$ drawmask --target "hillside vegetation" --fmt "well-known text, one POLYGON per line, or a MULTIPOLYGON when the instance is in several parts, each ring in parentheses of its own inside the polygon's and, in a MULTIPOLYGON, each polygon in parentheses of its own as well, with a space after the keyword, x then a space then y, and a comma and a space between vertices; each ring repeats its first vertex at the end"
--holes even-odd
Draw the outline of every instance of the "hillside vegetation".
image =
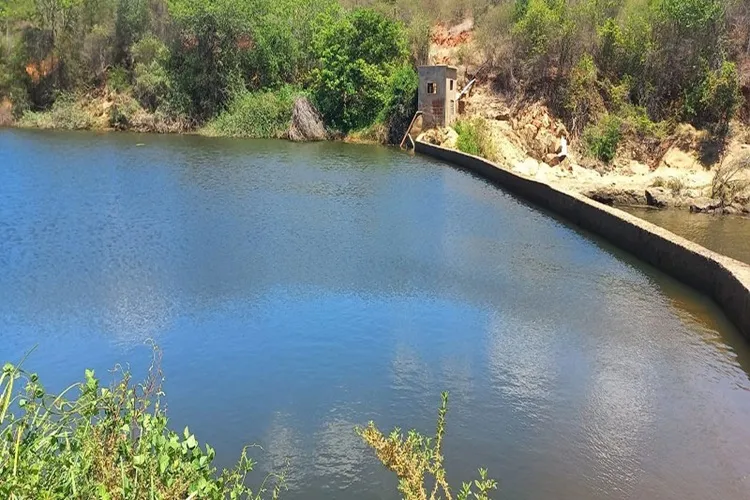
POLYGON ((4 29, 0 50, 0 122, 16 120, 30 126, 74 128, 106 127, 175 132, 207 126, 211 133, 252 136, 283 136, 292 114, 293 95, 305 95, 318 107, 329 129, 346 133, 359 130, 384 129, 378 136, 395 140, 414 109, 416 85, 413 66, 430 62, 430 32, 437 23, 456 23, 469 17, 475 21, 474 43, 460 57, 477 61, 476 73, 492 80, 495 90, 546 102, 573 134, 583 137, 591 154, 609 162, 622 135, 657 144, 678 122, 689 122, 721 137, 734 117, 748 118, 747 98, 750 94, 750 3, 744 0, 256 0, 241 2, 228 0, 6 0, 0 7, 0 21, 4 29))

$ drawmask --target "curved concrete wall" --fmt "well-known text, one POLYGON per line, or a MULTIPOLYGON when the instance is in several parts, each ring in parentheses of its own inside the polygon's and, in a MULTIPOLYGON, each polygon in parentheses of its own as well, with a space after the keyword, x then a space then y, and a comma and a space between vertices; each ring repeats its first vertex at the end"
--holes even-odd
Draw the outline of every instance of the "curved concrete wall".
POLYGON ((560 215, 579 226, 603 237, 612 243, 688 285, 712 297, 738 329, 750 340, 750 266, 712 251, 634 216, 599 203, 579 194, 561 190, 543 182, 523 177, 482 158, 418 141, 416 145, 416 152, 436 158, 476 173, 498 185, 536 204, 560 215))

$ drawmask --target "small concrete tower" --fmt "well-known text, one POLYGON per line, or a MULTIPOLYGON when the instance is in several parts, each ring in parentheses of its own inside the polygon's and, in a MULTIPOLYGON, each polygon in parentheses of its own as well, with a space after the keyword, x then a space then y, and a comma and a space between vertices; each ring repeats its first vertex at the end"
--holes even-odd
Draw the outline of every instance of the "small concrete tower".
POLYGON ((419 83, 418 96, 418 110, 423 113, 423 129, 450 126, 455 120, 458 114, 457 96, 459 91, 457 81, 457 68, 445 65, 438 65, 434 66, 418 66, 419 83))

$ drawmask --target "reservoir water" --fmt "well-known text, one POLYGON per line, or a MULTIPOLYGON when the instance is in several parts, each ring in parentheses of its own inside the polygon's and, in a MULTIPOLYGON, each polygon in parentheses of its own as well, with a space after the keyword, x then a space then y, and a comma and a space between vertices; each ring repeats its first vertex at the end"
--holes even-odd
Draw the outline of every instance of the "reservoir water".
POLYGON ((0 362, 16 360, 37 345, 27 364, 53 390, 82 378, 85 367, 108 379, 107 370, 120 362, 143 374, 150 360, 149 338, 162 347, 168 410, 174 429, 186 426, 217 449, 218 465, 230 465, 246 443, 263 446, 251 450, 261 472, 289 464, 287 499, 396 499, 396 482, 352 431, 372 419, 386 430, 397 425, 432 433, 441 390, 450 391, 445 456, 451 482, 466 480, 482 465, 501 483, 496 499, 612 499, 737 500, 750 498, 750 349, 712 302, 609 245, 468 174, 435 161, 384 148, 333 143, 310 144, 147 135, 0 131, 0 362))

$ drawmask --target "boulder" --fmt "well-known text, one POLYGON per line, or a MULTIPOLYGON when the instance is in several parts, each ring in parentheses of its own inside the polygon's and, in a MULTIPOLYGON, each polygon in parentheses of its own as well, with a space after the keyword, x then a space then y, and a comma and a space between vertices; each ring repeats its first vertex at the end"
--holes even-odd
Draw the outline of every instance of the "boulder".
POLYGON ((457 149, 458 133, 454 129, 449 127, 449 128, 445 129, 445 132, 442 144, 442 146, 450 149, 457 149))
POLYGON ((293 141, 321 141, 327 139, 328 135, 320 113, 310 101, 305 97, 297 97, 294 101, 290 126, 286 136, 293 141))
POLYGON ((687 153, 676 147, 672 147, 667 152, 662 159, 662 164, 668 167, 677 169, 688 170, 695 170, 699 165, 697 159, 689 153, 687 153))
POLYGON ((560 140, 549 130, 545 128, 541 128, 537 134, 534 141, 533 148, 538 155, 542 157, 548 154, 554 154, 557 150, 560 140))
POLYGON ((529 145, 533 141, 537 134, 538 130, 534 125, 530 124, 526 124, 520 131, 521 136, 529 145))
POLYGON ((731 205, 723 207, 723 213, 727 215, 738 215, 742 213, 742 209, 739 207, 735 205, 731 205))
POLYGON ((690 211, 694 213, 708 213, 712 212, 721 207, 721 203, 719 200, 707 198, 699 198, 693 201, 690 205, 690 211))
POLYGON ((601 203, 611 206, 641 206, 646 205, 646 197, 635 191, 611 187, 601 187, 587 192, 586 196, 601 203))
POLYGON ((650 187, 645 190, 645 194, 647 205, 658 208, 664 208, 673 204, 674 198, 670 190, 659 187, 650 187))

